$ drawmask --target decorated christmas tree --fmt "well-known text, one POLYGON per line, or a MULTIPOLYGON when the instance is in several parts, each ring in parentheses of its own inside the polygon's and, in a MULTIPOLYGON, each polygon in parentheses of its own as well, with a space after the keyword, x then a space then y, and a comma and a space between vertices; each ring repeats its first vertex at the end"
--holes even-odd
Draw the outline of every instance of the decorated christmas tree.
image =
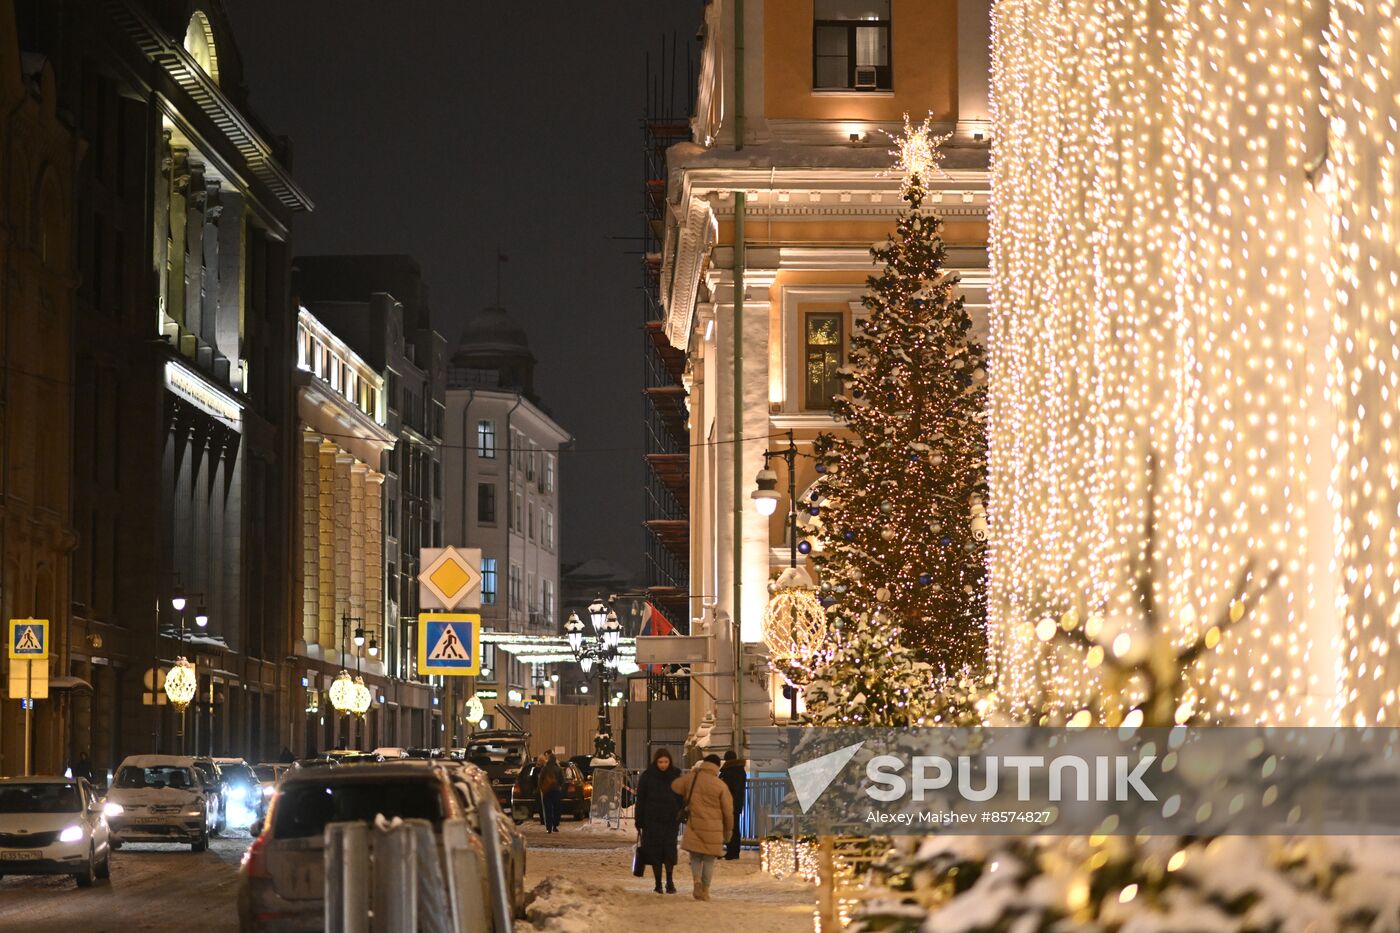
POLYGON ((910 127, 908 117, 897 155, 905 202, 894 236, 871 252, 884 271, 871 279, 863 304, 870 314, 861 326, 854 327, 844 393, 834 400, 833 413, 849 433, 820 435, 815 446, 825 478, 819 490, 820 521, 813 525, 822 545, 816 558, 825 600, 845 616, 880 617, 903 628, 908 644, 937 668, 949 672, 984 662, 986 443, 983 419, 986 395, 984 350, 971 334, 972 323, 957 290, 958 276, 947 272, 940 218, 924 209, 928 182, 939 169, 941 137, 932 136, 929 121, 910 127))

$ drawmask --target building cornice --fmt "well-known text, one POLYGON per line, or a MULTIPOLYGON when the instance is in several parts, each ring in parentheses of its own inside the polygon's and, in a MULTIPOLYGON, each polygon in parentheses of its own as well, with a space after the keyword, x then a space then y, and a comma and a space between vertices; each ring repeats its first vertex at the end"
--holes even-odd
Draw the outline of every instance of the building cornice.
POLYGON ((276 157, 270 144, 184 49, 182 44, 166 34, 147 13, 124 0, 105 0, 105 7, 115 23, 132 41, 146 58, 171 80, 239 153, 248 172, 264 186, 285 209, 293 211, 310 211, 315 206, 276 157))
MULTIPOLYGON (((894 221, 905 207, 898 179, 884 167, 736 165, 675 166, 677 199, 673 203, 661 268, 662 296, 666 311, 665 334, 673 346, 686 350, 695 326, 696 305, 709 251, 717 240, 718 223, 735 217, 735 191, 745 191, 746 215, 754 222, 777 220, 811 222, 894 221)), ((956 168, 943 171, 930 187, 924 210, 947 220, 981 222, 989 220, 990 176, 984 168, 956 168)), ((832 246, 780 246, 779 269, 803 270, 873 270, 868 243, 832 246)), ((985 249, 949 246, 949 266, 977 268, 985 265, 985 249)))

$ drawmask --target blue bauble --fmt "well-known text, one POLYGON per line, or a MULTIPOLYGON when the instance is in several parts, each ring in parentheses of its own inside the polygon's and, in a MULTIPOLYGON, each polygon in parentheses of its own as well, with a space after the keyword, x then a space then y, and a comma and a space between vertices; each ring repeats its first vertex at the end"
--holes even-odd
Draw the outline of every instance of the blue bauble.
POLYGON ((810 553, 812 549, 811 541, 803 540, 798 543, 797 548, 798 552, 805 555, 810 553))
POLYGON ((918 452, 910 452, 909 458, 911 462, 916 462, 920 459, 918 452))
POLYGON ((837 601, 834 597, 822 597, 819 601, 823 607, 829 607, 835 605, 837 601))
POLYGON ((824 474, 827 472, 827 468, 826 463, 818 462, 815 467, 817 474, 824 474))
POLYGON ((951 544, 951 538, 947 535, 940 537, 939 541, 941 545, 946 546, 951 544))
POLYGON ((853 541, 855 536, 853 532, 848 530, 842 533, 843 539, 848 542, 853 541))
POLYGON ((852 397, 857 399, 863 397, 863 390, 859 389, 853 389, 851 393, 852 397))
POLYGON ((932 575, 925 573, 918 576, 918 581, 921 586, 928 586, 932 581, 932 575))
POLYGON ((814 505, 808 508, 808 513, 812 516, 818 516, 820 513, 820 508, 814 505))

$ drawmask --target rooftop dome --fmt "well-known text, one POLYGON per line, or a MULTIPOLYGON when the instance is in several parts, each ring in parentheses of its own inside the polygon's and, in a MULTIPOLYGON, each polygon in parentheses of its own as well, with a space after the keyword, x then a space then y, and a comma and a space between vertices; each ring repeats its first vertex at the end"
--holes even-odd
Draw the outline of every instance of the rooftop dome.
POLYGON ((472 356, 480 356, 493 354, 533 356, 530 350, 527 336, 523 327, 513 320, 505 309, 500 307, 487 307, 468 320, 464 328, 457 351, 472 356))
POLYGON ((477 387, 517 389, 534 401, 533 370, 536 361, 530 349, 525 330, 502 307, 487 307, 468 319, 448 369, 448 387, 477 387))

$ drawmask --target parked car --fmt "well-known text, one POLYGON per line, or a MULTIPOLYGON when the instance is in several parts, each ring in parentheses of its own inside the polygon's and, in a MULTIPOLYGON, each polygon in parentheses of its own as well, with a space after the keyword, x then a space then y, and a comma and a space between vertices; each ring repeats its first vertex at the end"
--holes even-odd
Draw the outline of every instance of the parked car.
POLYGON ((381 747, 374 750, 374 754, 379 756, 385 761, 410 758, 408 750, 400 747, 381 747))
MULTIPOLYGON (((559 762, 559 766, 563 774, 563 785, 561 789, 560 810, 561 815, 570 815, 579 820, 587 818, 591 809, 592 785, 583 775, 578 766, 572 760, 559 762)), ((541 803, 537 781, 540 766, 532 762, 522 768, 512 788, 511 814, 517 822, 522 822, 540 814, 541 803)))
POLYGON ((322 930, 323 921, 323 865, 324 831, 327 823, 359 820, 371 824, 377 817, 430 820, 439 829, 444 820, 465 816, 460 796, 453 790, 445 770, 415 762, 390 763, 369 767, 312 768, 290 772, 282 778, 265 821, 255 825, 257 836, 244 855, 238 882, 238 908, 243 931, 322 930))
POLYGON ((216 834, 222 832, 225 827, 227 819, 227 797, 222 772, 213 758, 196 756, 192 759, 194 766, 207 792, 217 798, 216 819, 212 830, 216 834))
POLYGON ((524 836, 517 827, 515 821, 507 817, 500 807, 489 779, 482 769, 469 763, 449 760, 438 763, 446 767, 455 789, 461 797, 474 830, 480 833, 480 822, 477 815, 485 809, 494 808, 498 816, 497 823, 501 846, 508 862, 512 908, 515 916, 523 918, 525 905, 525 880, 527 847, 524 836))
POLYGON ((295 760, 292 765, 292 770, 296 771, 314 768, 327 767, 334 767, 340 763, 337 759, 326 757, 310 757, 295 760))
POLYGON ((79 887, 90 887, 96 880, 110 877, 109 832, 101 801, 86 780, 57 777, 34 776, 0 779, 0 875, 72 874, 79 887))
POLYGON ((508 809, 511 805, 512 788, 521 769, 529 760, 529 733, 510 730, 491 730, 475 733, 465 746, 465 760, 480 767, 487 774, 501 808, 508 809))
POLYGON ((292 768, 293 764, 278 762, 272 763, 260 763, 252 767, 260 786, 260 791, 264 801, 264 807, 261 815, 266 815, 266 803, 275 791, 276 784, 282 775, 292 768))
POLYGON ((243 759, 217 758, 216 762, 220 769, 224 799, 226 823, 240 829, 247 828, 259 817, 265 815, 265 801, 260 780, 252 768, 243 759))
POLYGON ((189 842, 193 851, 205 851, 217 818, 218 797, 206 788, 192 758, 186 756, 143 755, 127 757, 119 766, 107 795, 104 809, 114 849, 128 842, 189 842))

